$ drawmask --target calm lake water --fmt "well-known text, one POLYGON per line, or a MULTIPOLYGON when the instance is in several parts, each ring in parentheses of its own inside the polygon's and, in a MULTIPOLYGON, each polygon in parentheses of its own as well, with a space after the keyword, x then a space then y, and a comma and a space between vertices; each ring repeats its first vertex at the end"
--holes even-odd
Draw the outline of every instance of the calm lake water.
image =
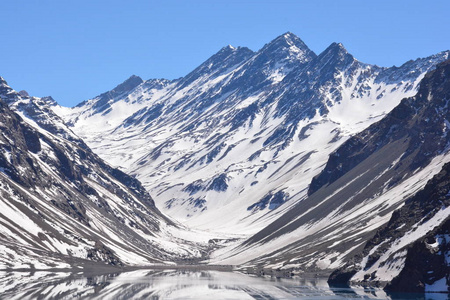
MULTIPOLYGON (((327 284, 325 278, 300 279, 282 279, 252 276, 233 272, 203 271, 149 270, 140 270, 136 271, 111 274, 86 276, 81 273, 65 273, 43 272, 28 273, 24 272, 0 272, 0 299, 7 299, 150 299, 293 299, 399 299, 401 298, 391 298, 382 291, 377 289, 350 288, 330 288, 327 284)), ((426 295, 410 295, 410 297, 402 296, 402 299, 448 299, 447 294, 428 294, 426 295)))

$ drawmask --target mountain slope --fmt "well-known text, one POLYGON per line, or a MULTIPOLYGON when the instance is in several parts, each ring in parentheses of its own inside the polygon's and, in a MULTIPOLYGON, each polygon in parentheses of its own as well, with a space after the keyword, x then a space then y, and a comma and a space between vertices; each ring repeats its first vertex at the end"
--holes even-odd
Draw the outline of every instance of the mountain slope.
MULTIPOLYGON (((346 281, 372 283, 389 283, 386 289, 390 291, 403 291, 416 292, 433 291, 448 292, 449 280, 449 261, 450 183, 449 179, 450 163, 443 166, 442 170, 431 179, 424 188, 413 197, 407 200, 404 206, 393 213, 388 223, 377 231, 375 235, 365 246, 363 251, 350 261, 346 267, 333 273, 330 278, 330 282, 336 282, 345 283, 346 281)), ((410 143, 410 147, 415 147, 405 153, 415 153, 415 157, 413 167, 422 166, 429 161, 429 157, 448 150, 449 142, 447 135, 448 131, 448 103, 450 96, 450 61, 447 61, 425 77, 421 85, 421 89, 415 99, 409 99, 401 103, 416 110, 415 126, 409 129, 410 135, 415 136, 420 128, 421 141, 410 143)))
POLYGON ((57 106, 52 107, 95 152, 110 163, 137 177, 152 194, 163 211, 190 226, 201 229, 213 228, 218 231, 248 234, 254 233, 307 197, 308 185, 327 163, 328 155, 351 136, 379 120, 398 104, 402 98, 416 94, 419 80, 438 63, 448 58, 450 52, 443 52, 430 57, 408 62, 400 67, 383 68, 358 62, 341 44, 334 43, 319 55, 314 54, 300 39, 291 33, 285 33, 256 52, 243 48, 225 47, 186 77, 173 81, 145 81, 130 91, 111 100, 108 111, 95 109, 96 104, 102 101, 100 96, 71 109, 57 106))
MULTIPOLYGON (((404 251, 417 240, 424 240, 429 236, 440 237, 440 242, 432 246, 446 250, 446 226, 449 214, 448 201, 447 171, 450 158, 449 150, 450 138, 448 131, 450 88, 450 61, 446 61, 425 76, 421 82, 419 90, 415 97, 406 98, 383 119, 349 139, 331 154, 326 166, 310 185, 309 196, 265 228, 244 242, 217 251, 213 256, 213 262, 242 264, 275 268, 292 268, 311 271, 330 270, 343 266, 365 248, 363 254, 358 257, 358 274, 350 268, 347 274, 336 273, 337 280, 374 281, 391 281, 403 269, 414 264, 418 257, 410 258, 411 253, 404 251), (379 227, 390 221, 389 225, 375 234, 379 227), (406 200, 406 205, 399 211, 393 212, 404 205, 406 200)), ((440 262, 434 270, 437 281, 442 279, 442 270, 446 270, 441 253, 440 262)), ((405 273, 399 280, 405 280, 409 273, 405 273)), ((400 285, 392 281, 393 287, 400 285)), ((424 247, 420 243, 414 247, 424 247)), ((356 263, 350 263, 354 269, 356 263)))
POLYGON ((0 125, 2 133, 0 137, 0 241, 0 269, 26 269, 67 268, 86 265, 105 264, 118 266, 131 265, 146 265, 200 258, 203 245, 173 237, 173 233, 185 231, 161 214, 148 193, 137 180, 116 169, 110 167, 91 151, 64 123, 48 106, 55 104, 48 98, 35 98, 18 93, 9 87, 4 79, 0 77, 0 125), (6 102, 10 103, 15 112, 10 109, 6 102))
POLYGON ((387 291, 398 292, 402 291, 415 292, 433 291, 438 292, 448 292, 449 280, 449 266, 448 262, 450 253, 449 247, 450 243, 449 235, 450 221, 448 208, 450 204, 449 197, 450 185, 449 178, 450 165, 447 163, 438 174, 429 181, 423 190, 419 191, 415 196, 407 200, 404 206, 393 213, 388 223, 377 231, 373 238, 368 241, 363 251, 359 253, 342 268, 337 270, 331 274, 329 282, 333 284, 346 284, 350 281, 359 284, 383 284, 390 283, 386 287, 387 291))

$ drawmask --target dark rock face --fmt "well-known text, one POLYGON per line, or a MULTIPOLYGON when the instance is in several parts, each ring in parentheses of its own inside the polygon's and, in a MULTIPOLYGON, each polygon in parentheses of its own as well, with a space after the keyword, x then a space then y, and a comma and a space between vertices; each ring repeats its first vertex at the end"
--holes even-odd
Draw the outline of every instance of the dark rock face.
POLYGON ((204 187, 203 180, 197 180, 185 186, 187 187, 183 188, 183 191, 188 192, 190 196, 194 195, 195 194, 199 191, 204 189, 204 187))
POLYGON ((247 210, 252 211, 263 210, 267 208, 267 207, 271 210, 278 208, 281 205, 286 201, 289 196, 288 194, 287 194, 283 191, 279 191, 275 193, 270 192, 266 195, 259 201, 253 204, 247 208, 247 210))
POLYGON ((0 138, 2 145, 2 154, 0 157, 0 168, 6 175, 16 182, 29 187, 33 186, 35 182, 42 183, 46 181, 42 171, 38 168, 34 162, 26 153, 28 151, 35 153, 41 150, 41 146, 38 133, 24 124, 20 117, 12 112, 7 105, 7 104, 0 100, 0 129, 3 134, 0 138), (19 169, 19 167, 23 167, 28 171, 27 176, 21 176, 19 169))
MULTIPOLYGON (((143 115, 139 116, 139 122, 149 123, 155 120, 161 115, 163 106, 162 104, 158 104, 154 106, 143 115)), ((134 114, 126 119, 124 122, 124 127, 127 127, 132 126, 135 121, 136 114, 134 114)))
POLYGON ((87 258, 93 261, 101 262, 105 262, 110 265, 115 266, 120 266, 120 267, 124 266, 123 262, 117 257, 113 251, 104 245, 100 242, 96 241, 95 245, 93 248, 88 250, 87 258))
POLYGON ((0 83, 0 98, 15 111, 20 112, 38 124, 42 129, 75 143, 80 147, 85 149, 88 148, 86 144, 67 127, 62 119, 51 110, 51 106, 56 105, 56 101, 50 97, 37 98, 18 93, 7 85, 6 81, 4 79, 0 83))
POLYGON ((213 180, 209 186, 208 185, 208 190, 213 190, 217 191, 222 192, 226 191, 228 187, 226 174, 220 174, 220 175, 213 179, 213 180))
POLYGON ((450 233, 450 216, 447 221, 425 236, 408 247, 404 267, 398 276, 393 279, 385 288, 386 291, 393 293, 397 292, 422 293, 426 291, 426 285, 431 286, 437 281, 443 279, 447 288, 446 292, 450 292, 450 272, 447 257, 450 252, 450 239, 448 238, 450 233), (439 244, 435 247, 429 245, 436 243, 439 244))
POLYGON ((348 286, 352 276, 356 274, 357 270, 347 270, 343 271, 342 269, 337 269, 331 273, 327 281, 330 286, 348 286))
POLYGON ((154 201, 150 195, 145 189, 142 185, 140 181, 129 175, 119 170, 120 169, 113 168, 104 163, 103 162, 102 167, 104 168, 116 179, 130 189, 134 195, 135 195, 145 203, 149 208, 157 210, 154 201))
POLYGON ((22 90, 18 92, 19 94, 20 95, 25 97, 29 97, 28 91, 27 93, 25 90, 22 90))

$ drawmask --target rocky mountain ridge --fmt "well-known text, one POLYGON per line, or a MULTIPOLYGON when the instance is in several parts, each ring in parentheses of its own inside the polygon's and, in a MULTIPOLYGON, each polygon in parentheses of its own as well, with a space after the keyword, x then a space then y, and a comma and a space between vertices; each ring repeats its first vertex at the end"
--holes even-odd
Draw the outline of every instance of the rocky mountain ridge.
POLYGON ((61 119, 47 108, 53 101, 49 98, 36 98, 17 93, 2 78, 0 84, 0 124, 2 133, 0 139, 0 204, 2 208, 0 223, 1 232, 0 269, 29 269, 70 268, 104 264, 117 266, 162 264, 185 259, 201 259, 203 249, 200 243, 173 237, 173 232, 184 232, 183 227, 175 223, 159 212, 152 198, 137 180, 105 163, 87 147, 85 143, 69 130, 61 119))

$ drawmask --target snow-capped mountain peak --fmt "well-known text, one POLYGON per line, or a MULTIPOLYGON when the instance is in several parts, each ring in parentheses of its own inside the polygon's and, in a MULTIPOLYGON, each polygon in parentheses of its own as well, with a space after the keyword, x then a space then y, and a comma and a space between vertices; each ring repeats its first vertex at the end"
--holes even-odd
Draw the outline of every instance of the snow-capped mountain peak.
POLYGON ((264 46, 260 51, 260 53, 264 53, 266 55, 271 55, 269 54, 280 56, 285 55, 291 59, 294 58, 303 63, 308 62, 316 56, 314 52, 310 50, 306 44, 297 36, 289 32, 281 35, 269 43, 264 46))
POLYGON ((255 55, 253 65, 260 69, 262 68, 267 70, 266 72, 270 70, 274 73, 281 72, 285 74, 289 73, 294 68, 307 63, 314 59, 316 55, 302 40, 293 34, 288 32, 278 37, 269 43, 263 46, 255 55))

